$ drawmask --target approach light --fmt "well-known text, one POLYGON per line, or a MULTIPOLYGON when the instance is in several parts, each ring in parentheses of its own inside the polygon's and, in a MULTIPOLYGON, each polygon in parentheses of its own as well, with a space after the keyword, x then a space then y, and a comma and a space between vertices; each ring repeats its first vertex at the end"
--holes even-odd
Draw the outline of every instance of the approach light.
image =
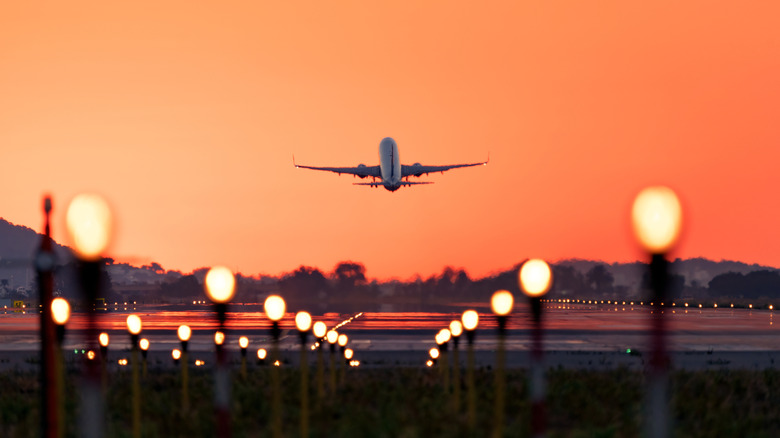
POLYGON ((474 310, 466 310, 462 315, 462 321, 464 329, 468 331, 472 331, 476 329, 478 325, 479 319, 478 313, 474 310))
POLYGON ((103 347, 108 347, 109 343, 109 336, 107 333, 103 332, 104 333, 100 333, 99 338, 99 344, 103 347))
POLYGON ((524 263, 519 272, 519 281, 521 289, 526 295, 533 298, 543 296, 550 289, 552 276, 552 272, 548 264, 544 261, 540 259, 531 259, 524 263))
POLYGON ((67 300, 61 297, 57 297, 52 300, 51 304, 52 320, 58 325, 62 326, 66 324, 69 320, 71 312, 70 306, 67 300))
POLYGON ((267 316, 271 321, 278 322, 283 318, 285 311, 286 306, 283 298, 277 295, 272 295, 267 297, 264 303, 264 309, 267 316))
POLYGON ((223 344, 225 340, 225 333, 221 331, 216 331, 215 334, 214 338, 216 346, 217 345, 223 345, 223 344))
POLYGON ((232 272, 228 268, 221 266, 215 266, 209 270, 205 278, 206 290, 207 295, 212 302, 219 304, 227 303, 231 300, 235 292, 235 278, 232 272))
POLYGON ((138 315, 132 314, 127 317, 126 322, 127 327, 129 333, 133 335, 137 335, 141 333, 142 328, 142 324, 141 319, 138 315))
POLYGON ((454 320, 450 322, 449 327, 452 336, 456 338, 460 336, 462 334, 463 330, 463 324, 460 322, 462 321, 454 320))
POLYGON ((652 254, 664 254, 673 248, 679 237, 682 226, 682 209, 680 201, 674 191, 667 187, 661 186, 654 186, 643 189, 635 198, 632 209, 632 221, 634 233, 641 246, 652 254))
POLYGON ((259 360, 264 360, 267 356, 267 352, 265 349, 261 348, 257 350, 257 356, 259 360))
POLYGON ((88 261, 98 261, 108 246, 111 238, 112 230, 112 216, 110 208, 105 200, 97 194, 79 194, 71 201, 66 211, 66 226, 73 248, 80 259, 88 261))
POLYGON ((508 291, 504 290, 499 290, 494 293, 491 299, 491 306, 493 313, 499 316, 505 316, 509 314, 512 310, 513 304, 513 298, 512 294, 508 291))
POLYGON ((325 323, 319 321, 315 323, 314 322, 313 329, 314 336, 318 338, 318 339, 322 339, 325 335, 327 331, 327 327, 325 323))
POLYGON ((177 334, 180 341, 183 342, 188 342, 191 337, 192 332, 191 328, 187 325, 180 325, 177 330, 177 334))
POLYGON ((304 332, 308 331, 311 327, 312 323, 312 319, 310 313, 303 311, 299 311, 295 317, 296 327, 300 332, 304 332))
POLYGON ((327 334, 326 339, 328 343, 333 344, 337 342, 338 337, 338 333, 333 330, 331 330, 327 332, 327 334))
POLYGON ((340 347, 344 347, 347 345, 348 339, 347 335, 343 334, 339 334, 341 335, 338 335, 337 342, 340 347))
POLYGON ((141 350, 146 351, 149 349, 150 343, 148 339, 146 338, 142 338, 141 340, 140 338, 139 345, 141 350))
POLYGON ((239 344, 240 348, 245 349, 248 347, 249 343, 249 341, 247 337, 245 336, 243 336, 239 338, 239 344))

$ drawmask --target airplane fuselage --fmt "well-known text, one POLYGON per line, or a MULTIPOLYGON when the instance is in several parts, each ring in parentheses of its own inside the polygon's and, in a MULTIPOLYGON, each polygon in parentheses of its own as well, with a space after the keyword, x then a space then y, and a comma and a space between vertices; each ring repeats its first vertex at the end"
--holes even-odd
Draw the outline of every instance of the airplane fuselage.
POLYGON ((380 142, 379 149, 380 169, 382 181, 385 189, 392 192, 398 190, 401 186, 402 171, 397 143, 391 137, 386 137, 380 142))

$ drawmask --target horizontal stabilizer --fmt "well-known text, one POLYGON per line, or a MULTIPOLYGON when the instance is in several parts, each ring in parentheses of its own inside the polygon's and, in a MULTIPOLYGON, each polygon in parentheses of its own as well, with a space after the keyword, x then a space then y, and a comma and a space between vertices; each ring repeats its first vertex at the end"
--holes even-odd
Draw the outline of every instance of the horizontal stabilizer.
MULTIPOLYGON (((433 184, 433 182, 419 182, 403 181, 399 183, 399 186, 407 186, 425 184, 433 184)), ((371 182, 369 183, 353 183, 353 185, 360 185, 376 187, 380 186, 384 186, 384 183, 380 182, 371 182)))

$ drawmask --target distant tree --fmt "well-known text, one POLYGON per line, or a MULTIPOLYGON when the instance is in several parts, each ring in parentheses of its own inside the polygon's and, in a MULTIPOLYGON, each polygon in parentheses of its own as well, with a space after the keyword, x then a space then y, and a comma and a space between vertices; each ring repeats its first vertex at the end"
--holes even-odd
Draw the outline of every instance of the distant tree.
POLYGON ((730 272, 719 275, 713 278, 709 283, 709 294, 713 297, 719 297, 723 296, 732 297, 756 298, 765 297, 777 297, 780 293, 780 273, 777 271, 762 270, 750 272, 746 275, 734 272, 730 272))
POLYGON ((153 262, 149 265, 142 266, 143 269, 149 270, 156 273, 160 273, 164 272, 164 271, 163 267, 159 264, 155 262, 153 262))
POLYGON ((596 264, 586 273, 585 278, 587 286, 594 291, 603 294, 609 294, 613 292, 614 277, 607 269, 606 265, 602 264, 596 264))
POLYGON ((339 290, 344 292, 353 291, 356 287, 361 286, 366 284, 365 267, 360 263, 349 261, 339 262, 332 275, 336 281, 336 285, 339 290))
POLYGON ((315 268, 307 266, 301 266, 293 272, 284 276, 279 282, 280 292, 285 296, 300 298, 309 297, 315 297, 319 292, 323 291, 327 292, 329 288, 327 279, 322 272, 315 268))
POLYGON ((585 292, 589 289, 586 284, 585 279, 581 273, 572 266, 560 265, 553 265, 551 268, 553 272, 553 282, 552 289, 550 293, 550 297, 562 297, 579 295, 585 292))
POLYGON ((165 297, 182 298, 200 295, 203 295, 203 287, 194 275, 185 275, 169 283, 165 283, 161 285, 161 294, 165 297))

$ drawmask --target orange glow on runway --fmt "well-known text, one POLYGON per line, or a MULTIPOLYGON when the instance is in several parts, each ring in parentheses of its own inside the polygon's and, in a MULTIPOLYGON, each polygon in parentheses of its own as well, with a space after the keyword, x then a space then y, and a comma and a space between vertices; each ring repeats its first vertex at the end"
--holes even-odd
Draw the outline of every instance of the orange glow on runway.
POLYGON ((328 272, 343 259, 362 262, 371 278, 430 276, 448 265, 465 268, 474 278, 510 267, 531 255, 553 262, 566 257, 628 262, 642 257, 629 231, 631 200, 644 186, 664 184, 677 191, 683 203, 686 231, 672 257, 704 257, 780 266, 780 252, 767 242, 780 242, 777 163, 780 159, 780 62, 780 3, 635 2, 410 2, 268 3, 224 4, 141 1, 126 4, 73 2, 46 4, 8 1, 0 5, 0 121, 2 218, 40 230, 40 200, 43 192, 54 195, 54 239, 65 243, 64 214, 66 203, 79 192, 98 192, 110 202, 117 222, 111 256, 138 264, 153 262, 182 271, 223 264, 235 272, 277 274, 308 264, 328 272), (398 142, 402 163, 445 164, 491 160, 489 165, 421 177, 436 184, 403 188, 394 193, 350 184, 362 180, 293 168, 292 153, 300 163, 333 166, 376 165, 379 140, 388 135, 398 142))

